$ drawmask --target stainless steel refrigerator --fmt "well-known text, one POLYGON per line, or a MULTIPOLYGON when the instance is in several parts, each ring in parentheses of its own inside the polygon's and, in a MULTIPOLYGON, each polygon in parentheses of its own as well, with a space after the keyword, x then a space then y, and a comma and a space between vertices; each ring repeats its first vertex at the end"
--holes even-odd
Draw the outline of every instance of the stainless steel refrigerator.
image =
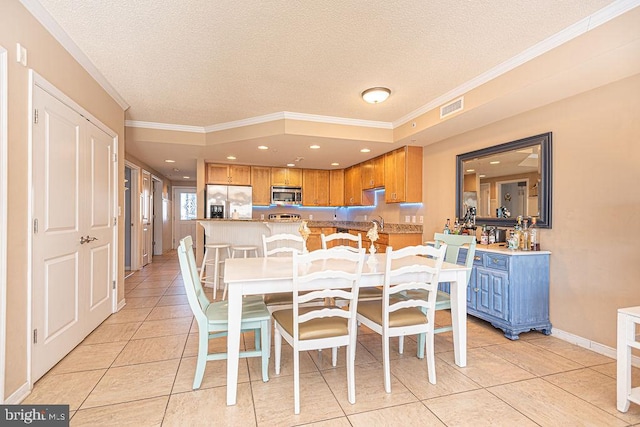
POLYGON ((205 195, 206 205, 205 218, 252 219, 252 186, 207 185, 205 195))

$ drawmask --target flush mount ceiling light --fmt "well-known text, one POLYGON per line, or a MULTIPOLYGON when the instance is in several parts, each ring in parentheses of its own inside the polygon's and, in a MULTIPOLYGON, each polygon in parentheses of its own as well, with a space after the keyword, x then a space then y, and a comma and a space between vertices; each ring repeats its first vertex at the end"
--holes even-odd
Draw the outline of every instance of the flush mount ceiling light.
POLYGON ((390 95, 390 89, 382 87, 373 87, 375 88, 370 88, 362 92, 361 96, 365 101, 369 103, 374 104, 380 103, 386 100, 390 95))

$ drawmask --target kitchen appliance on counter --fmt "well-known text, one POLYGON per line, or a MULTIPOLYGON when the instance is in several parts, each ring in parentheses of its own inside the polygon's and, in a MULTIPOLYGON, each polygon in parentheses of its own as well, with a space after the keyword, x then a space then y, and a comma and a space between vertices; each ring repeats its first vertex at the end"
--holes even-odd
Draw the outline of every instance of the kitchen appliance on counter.
POLYGON ((301 187, 281 186, 271 186, 271 203, 275 205, 301 205, 302 201, 302 191, 301 187))
POLYGON ((278 213, 276 214, 269 214, 268 218, 270 221, 285 222, 293 222, 298 221, 301 219, 301 215, 299 214, 283 213, 278 213))
POLYGON ((205 198, 206 202, 205 211, 205 218, 252 219, 252 186, 206 185, 205 198))

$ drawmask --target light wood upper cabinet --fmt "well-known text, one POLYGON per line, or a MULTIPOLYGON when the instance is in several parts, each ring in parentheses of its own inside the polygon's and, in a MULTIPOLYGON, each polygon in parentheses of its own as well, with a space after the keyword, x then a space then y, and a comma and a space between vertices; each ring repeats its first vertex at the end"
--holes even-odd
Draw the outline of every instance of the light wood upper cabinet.
POLYGON ((385 154, 385 201, 388 203, 418 203, 422 201, 422 147, 406 146, 385 154))
POLYGON ((327 206, 329 203, 329 170, 321 170, 303 169, 302 192, 302 201, 304 206, 327 206))
POLYGON ((380 156, 362 163, 362 188, 366 190, 367 189, 380 188, 385 186, 385 155, 380 156))
POLYGON ((251 170, 250 166, 215 164, 207 164, 207 184, 239 185, 251 185, 251 170))
POLYGON ((271 204, 271 168, 267 167, 251 166, 251 173, 252 195, 252 201, 253 205, 267 206, 271 204))
POLYGON ((338 170, 331 170, 329 173, 329 206, 344 206, 345 202, 344 189, 345 191, 344 170, 342 169, 338 170))
POLYGON ((271 168, 271 185, 282 186, 302 186, 302 169, 286 168, 271 168))
POLYGON ((362 178, 361 174, 362 164, 358 164, 345 169, 345 206, 366 206, 373 205, 373 198, 371 194, 363 192, 362 183, 362 178))

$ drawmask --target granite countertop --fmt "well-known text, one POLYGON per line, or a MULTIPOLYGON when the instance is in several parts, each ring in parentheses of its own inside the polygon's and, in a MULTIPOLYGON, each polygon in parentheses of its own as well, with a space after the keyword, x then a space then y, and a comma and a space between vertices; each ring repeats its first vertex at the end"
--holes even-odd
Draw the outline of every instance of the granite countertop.
MULTIPOLYGON (((323 221, 307 220, 308 227, 325 227, 346 228, 352 230, 367 231, 372 227, 372 223, 369 221, 364 222, 348 221, 323 221)), ((379 230, 379 233, 384 234, 422 234, 423 230, 422 225, 412 224, 401 224, 385 223, 383 231, 379 230)), ((240 222, 282 223, 299 223, 303 220, 295 221, 274 221, 255 219, 222 219, 216 218, 212 219, 206 218, 200 218, 196 221, 240 222)))

